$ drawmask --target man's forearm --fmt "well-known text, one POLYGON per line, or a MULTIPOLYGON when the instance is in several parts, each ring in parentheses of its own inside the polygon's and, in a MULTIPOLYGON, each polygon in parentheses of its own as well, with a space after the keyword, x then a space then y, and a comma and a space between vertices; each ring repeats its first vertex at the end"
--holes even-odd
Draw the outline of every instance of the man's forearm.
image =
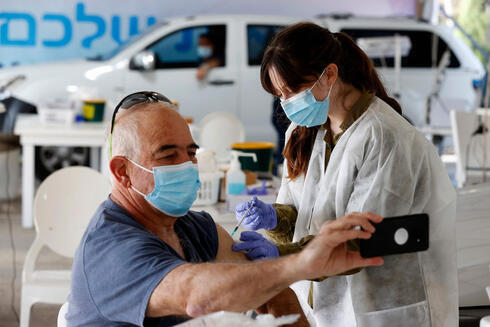
POLYGON ((196 316, 222 310, 235 311, 239 312, 258 307, 282 291, 299 278, 300 271, 296 263, 296 254, 281 259, 247 264, 215 264, 211 263, 183 265, 173 271, 183 280, 179 281, 187 284, 185 297, 186 301, 185 306, 187 315, 196 316))
POLYGON ((164 277, 158 286, 154 289, 147 307, 147 316, 161 316, 175 314, 186 314, 193 317, 221 310, 240 311, 258 307, 272 298, 294 282, 305 279, 312 279, 327 275, 335 275, 353 268, 380 265, 384 262, 381 258, 362 258, 359 253, 347 250, 346 241, 354 239, 366 239, 370 238, 375 229, 369 222, 379 223, 383 218, 372 213, 352 213, 333 221, 328 221, 323 224, 318 234, 303 251, 282 258, 251 263, 218 263, 184 264, 174 269, 164 277), (353 229, 354 226, 362 226, 360 230, 353 229))

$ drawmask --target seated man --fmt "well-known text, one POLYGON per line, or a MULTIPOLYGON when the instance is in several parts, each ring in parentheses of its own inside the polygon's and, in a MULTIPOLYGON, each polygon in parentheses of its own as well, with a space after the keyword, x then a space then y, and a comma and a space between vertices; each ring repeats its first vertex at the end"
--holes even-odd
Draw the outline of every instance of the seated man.
POLYGON ((224 58, 223 54, 218 51, 218 47, 211 34, 201 34, 199 37, 199 41, 197 50, 200 63, 196 73, 196 77, 198 80, 202 80, 206 77, 210 70, 218 66, 222 66, 224 62, 224 58))
MULTIPOLYGON (((220 310, 240 312, 255 308, 278 315, 290 313, 302 313, 295 294, 287 287, 295 281, 336 274, 357 267, 382 264, 382 258, 362 259, 359 254, 345 250, 345 242, 350 239, 369 238, 374 230, 369 221, 379 222, 382 218, 373 214, 356 214, 325 223, 319 234, 302 252, 278 259, 249 262, 242 253, 232 251, 233 239, 207 213, 189 211, 199 186, 195 155, 197 147, 184 120, 162 95, 154 92, 141 92, 125 98, 116 109, 122 108, 113 124, 110 170, 113 187, 110 196, 98 208, 87 228, 76 253, 73 264, 71 293, 68 299, 69 309, 66 318, 69 326, 172 326, 188 319, 220 310), (353 230, 352 226, 362 226, 364 230, 353 230)), ((296 326, 308 325, 303 315, 296 326)))

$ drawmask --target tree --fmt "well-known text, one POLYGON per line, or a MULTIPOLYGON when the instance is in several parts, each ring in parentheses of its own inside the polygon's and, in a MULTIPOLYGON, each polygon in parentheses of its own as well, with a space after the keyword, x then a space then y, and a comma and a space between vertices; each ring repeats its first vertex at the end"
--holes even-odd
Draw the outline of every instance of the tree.
MULTIPOLYGON (((457 17, 458 22, 464 30, 472 36, 474 40, 488 50, 489 48, 486 42, 486 35, 488 24, 488 19, 485 10, 485 0, 459 0, 459 13, 457 17)), ((485 65, 485 59, 478 51, 474 51, 480 59, 485 65)), ((468 43, 471 46, 466 38, 462 38, 468 43)))

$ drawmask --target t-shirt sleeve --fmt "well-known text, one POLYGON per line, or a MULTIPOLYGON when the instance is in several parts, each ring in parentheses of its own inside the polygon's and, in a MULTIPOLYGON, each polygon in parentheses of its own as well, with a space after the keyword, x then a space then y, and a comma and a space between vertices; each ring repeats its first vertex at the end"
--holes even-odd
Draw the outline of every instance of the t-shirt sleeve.
POLYGON ((162 242, 155 237, 149 236, 148 232, 122 224, 112 224, 106 228, 101 228, 95 233, 91 234, 83 249, 84 271, 89 294, 100 315, 110 321, 129 323, 142 326, 148 302, 153 290, 166 275, 179 265, 186 263, 182 258, 162 242))
POLYGON ((180 218, 182 225, 186 225, 186 231, 187 235, 186 239, 193 243, 192 246, 198 257, 193 257, 189 258, 189 262, 212 261, 216 258, 219 246, 218 235, 216 224, 212 217, 206 212, 202 211, 200 212, 191 211, 185 216, 180 218))

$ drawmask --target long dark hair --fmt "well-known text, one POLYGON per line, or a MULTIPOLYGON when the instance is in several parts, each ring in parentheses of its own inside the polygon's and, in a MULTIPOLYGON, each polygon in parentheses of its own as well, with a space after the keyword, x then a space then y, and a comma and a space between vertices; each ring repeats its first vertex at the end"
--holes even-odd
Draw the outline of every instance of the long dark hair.
MULTIPOLYGON (((288 27, 279 32, 265 51, 261 67, 261 82, 264 89, 274 95, 276 91, 269 77, 269 70, 274 68, 278 74, 293 93, 298 92, 302 86, 317 79, 328 64, 333 63, 338 66, 338 77, 343 82, 352 86, 361 91, 371 92, 391 106, 395 110, 401 114, 401 107, 396 100, 388 96, 384 87, 371 61, 367 56, 346 33, 332 33, 327 29, 312 23, 302 22, 288 27)), ((294 179, 302 174, 306 173, 315 138, 319 127, 305 127, 297 126, 293 131, 284 149, 283 155, 287 160, 288 178, 294 179)))

